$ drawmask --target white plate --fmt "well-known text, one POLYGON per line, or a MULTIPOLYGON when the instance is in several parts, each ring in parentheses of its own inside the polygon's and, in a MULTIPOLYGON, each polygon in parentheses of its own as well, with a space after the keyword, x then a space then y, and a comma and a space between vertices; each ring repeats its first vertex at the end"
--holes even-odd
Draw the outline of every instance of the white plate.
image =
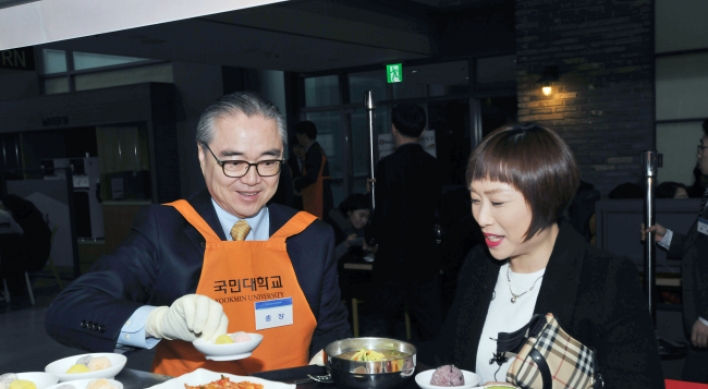
POLYGON ((123 354, 107 353, 87 353, 68 357, 52 362, 45 367, 46 372, 58 376, 60 382, 92 378, 113 378, 121 371, 127 362, 127 358, 123 354), (112 366, 108 368, 91 372, 67 374, 66 371, 78 361, 82 357, 87 355, 94 357, 99 357, 106 356, 110 361, 112 366))
POLYGON ((461 370, 463 374, 464 378, 465 384, 461 386, 449 387, 438 386, 430 384, 431 379, 435 369, 431 369, 419 373, 415 376, 415 380, 419 387, 426 389, 454 388, 457 389, 468 389, 477 387, 480 383, 480 378, 477 374, 470 371, 465 370, 461 370))
MULTIPOLYGON (((62 382, 45 389, 57 389, 65 385, 70 385, 77 389, 86 389, 87 385, 98 378, 92 378, 90 379, 84 379, 68 381, 62 382)), ((111 383, 115 389, 123 389, 123 384, 117 380, 111 379, 106 379, 111 383)))
POLYGON ((184 389, 185 384, 191 386, 207 384, 216 380, 220 379, 222 375, 229 378, 232 382, 247 381, 264 385, 262 389, 295 389, 296 385, 267 380, 261 378, 249 376, 245 377, 224 373, 220 373, 200 368, 176 378, 172 379, 146 389, 184 389))
POLYGON ((56 375, 44 372, 26 372, 24 373, 16 373, 17 379, 27 380, 33 382, 38 389, 44 389, 57 383, 59 379, 56 375))
POLYGON ((237 360, 249 357, 254 349, 260 344, 263 338, 263 335, 256 333, 247 333, 251 338, 252 340, 244 342, 221 344, 215 344, 213 340, 209 341, 201 339, 197 339, 193 343, 196 349, 205 355, 207 359, 219 361, 237 360))

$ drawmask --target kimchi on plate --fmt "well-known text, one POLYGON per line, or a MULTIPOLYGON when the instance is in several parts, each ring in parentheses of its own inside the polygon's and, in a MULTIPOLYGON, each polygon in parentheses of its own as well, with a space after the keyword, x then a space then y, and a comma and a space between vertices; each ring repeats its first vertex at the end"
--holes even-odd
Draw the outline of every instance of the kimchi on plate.
POLYGON ((220 379, 209 383, 198 385, 192 386, 184 384, 185 389, 263 389, 263 385, 255 383, 248 381, 244 381, 232 382, 230 378, 222 375, 220 379))

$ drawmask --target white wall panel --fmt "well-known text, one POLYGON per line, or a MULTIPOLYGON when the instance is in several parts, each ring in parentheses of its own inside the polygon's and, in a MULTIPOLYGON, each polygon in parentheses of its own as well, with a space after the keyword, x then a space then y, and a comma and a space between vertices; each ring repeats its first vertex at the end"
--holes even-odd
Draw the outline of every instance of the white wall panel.
POLYGON ((43 0, 0 9, 0 50, 29 46, 145 26, 235 10, 283 1, 281 0, 144 0, 43 0))

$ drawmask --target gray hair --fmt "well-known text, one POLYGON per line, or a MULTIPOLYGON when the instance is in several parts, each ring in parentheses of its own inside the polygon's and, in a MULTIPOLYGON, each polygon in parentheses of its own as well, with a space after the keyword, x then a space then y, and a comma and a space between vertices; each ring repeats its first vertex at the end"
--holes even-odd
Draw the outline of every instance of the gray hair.
POLYGON ((214 122, 220 117, 230 115, 244 114, 248 117, 260 115, 266 118, 275 120, 277 125, 278 131, 281 137, 284 149, 287 147, 287 134, 285 122, 278 108, 272 103, 249 92, 237 92, 224 96, 208 107, 201 116, 197 126, 196 137, 196 142, 208 144, 213 139, 215 130, 214 122))

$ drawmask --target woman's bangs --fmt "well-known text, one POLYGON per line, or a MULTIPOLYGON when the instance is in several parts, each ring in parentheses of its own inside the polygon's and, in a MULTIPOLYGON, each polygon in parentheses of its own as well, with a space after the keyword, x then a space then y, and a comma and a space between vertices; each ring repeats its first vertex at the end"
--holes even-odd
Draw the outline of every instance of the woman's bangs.
POLYGON ((500 182, 508 184, 514 187, 518 187, 519 173, 520 170, 518 154, 514 153, 514 146, 505 145, 500 142, 490 143, 484 150, 480 150, 474 163, 473 172, 470 182, 477 180, 487 180, 500 182))

